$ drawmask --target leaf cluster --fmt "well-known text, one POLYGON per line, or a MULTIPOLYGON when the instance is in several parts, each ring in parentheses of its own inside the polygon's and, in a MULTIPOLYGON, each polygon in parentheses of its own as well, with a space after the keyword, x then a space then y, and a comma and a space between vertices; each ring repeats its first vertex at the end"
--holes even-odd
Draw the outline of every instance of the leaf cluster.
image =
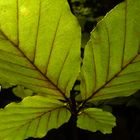
POLYGON ((29 1, 21 0, 1 0, 0 3, 0 82, 3 88, 7 88, 13 86, 17 86, 12 90, 17 96, 23 99, 20 103, 10 103, 5 108, 0 110, 0 140, 23 140, 29 137, 43 137, 50 129, 58 127, 69 120, 70 116, 77 118, 77 126, 80 128, 95 131, 99 130, 103 133, 111 133, 112 129, 115 125, 115 118, 111 113, 95 107, 92 107, 94 103, 102 100, 111 99, 117 97, 123 97, 131 95, 140 89, 140 15, 140 0, 127 0, 119 4, 104 17, 91 32, 90 39, 84 47, 85 48, 83 56, 81 59, 81 40, 81 28, 75 16, 71 12, 67 0, 27 0, 29 1), (76 79, 80 81, 79 85, 74 86, 76 79))

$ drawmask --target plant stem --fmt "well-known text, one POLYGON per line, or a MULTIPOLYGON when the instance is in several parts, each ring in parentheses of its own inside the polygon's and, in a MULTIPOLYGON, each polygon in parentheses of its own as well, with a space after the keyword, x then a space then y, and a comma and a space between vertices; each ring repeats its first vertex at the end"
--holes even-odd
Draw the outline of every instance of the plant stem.
POLYGON ((73 89, 70 93, 70 97, 71 101, 70 105, 71 113, 72 114, 69 122, 70 126, 71 134, 72 139, 70 140, 78 140, 77 125, 77 110, 76 106, 75 95, 76 95, 74 90, 73 89))

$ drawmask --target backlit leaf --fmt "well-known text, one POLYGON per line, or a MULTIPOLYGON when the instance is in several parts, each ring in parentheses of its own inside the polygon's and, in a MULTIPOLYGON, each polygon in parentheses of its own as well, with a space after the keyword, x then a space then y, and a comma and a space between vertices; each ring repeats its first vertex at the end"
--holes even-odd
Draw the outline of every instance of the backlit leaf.
POLYGON ((78 117, 77 126, 83 129, 84 129, 95 132, 96 131, 98 130, 105 134, 108 133, 112 133, 112 128, 116 125, 115 121, 115 117, 109 112, 103 111, 102 109, 94 108, 90 108, 83 110, 78 117))
POLYGON ((0 86, 3 88, 9 88, 13 86, 15 85, 11 83, 9 83, 5 80, 7 79, 1 79, 0 77, 0 86))
POLYGON ((8 81, 25 87, 33 90, 34 92, 53 96, 57 98, 62 98, 69 95, 70 90, 71 90, 79 72, 80 66, 80 28, 76 19, 71 13, 67 0, 0 0, 0 78, 6 79, 8 81))
POLYGON ((23 86, 17 85, 19 86, 14 87, 12 91, 13 91, 14 94, 18 97, 22 98, 22 99, 28 96, 32 96, 33 95, 33 91, 29 89, 25 89, 23 86))
POLYGON ((85 51, 85 55, 83 63, 82 72, 82 84, 81 86, 83 99, 92 100, 98 100, 111 98, 121 96, 128 96, 136 92, 140 87, 140 7, 140 0, 127 0, 117 6, 107 14, 104 18, 91 33, 91 38, 86 46, 85 51))
POLYGON ((57 100, 39 96, 31 96, 33 97, 28 97, 24 98, 22 102, 18 103, 12 103, 8 105, 3 109, 0 110, 0 140, 23 140, 29 137, 43 137, 50 129, 59 127, 59 126, 68 121, 70 116, 70 112, 66 109, 65 105, 57 100))

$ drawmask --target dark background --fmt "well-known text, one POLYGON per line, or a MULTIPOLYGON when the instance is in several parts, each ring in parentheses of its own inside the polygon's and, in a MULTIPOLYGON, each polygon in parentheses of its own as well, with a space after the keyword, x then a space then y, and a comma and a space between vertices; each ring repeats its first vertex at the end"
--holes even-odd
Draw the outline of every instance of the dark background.
MULTIPOLYGON (((117 119, 117 126, 113 129, 112 134, 109 134, 105 135, 99 132, 98 131, 94 133, 89 131, 76 128, 76 134, 77 140, 140 140, 140 93, 139 91, 133 95, 129 97, 123 98, 118 98, 111 100, 104 101, 98 104, 97 107, 103 108, 103 109, 111 111, 115 116, 117 119)), ((77 17, 81 26, 82 26, 83 40, 88 40, 89 36, 89 34, 96 25, 96 24, 106 13, 123 0, 68 0, 71 8, 71 10, 77 17)), ((73 126, 71 126, 71 121, 67 123, 66 123, 57 129, 53 129, 49 131, 45 137, 40 139, 30 138, 27 140, 73 140, 72 131, 73 133, 73 126)), ((2 89, 0 93, 0 107, 2 108, 9 103, 13 101, 19 102, 21 99, 15 96, 12 92, 12 88, 8 88, 10 89, 2 89)), ((84 51, 83 48, 82 51, 84 51)))

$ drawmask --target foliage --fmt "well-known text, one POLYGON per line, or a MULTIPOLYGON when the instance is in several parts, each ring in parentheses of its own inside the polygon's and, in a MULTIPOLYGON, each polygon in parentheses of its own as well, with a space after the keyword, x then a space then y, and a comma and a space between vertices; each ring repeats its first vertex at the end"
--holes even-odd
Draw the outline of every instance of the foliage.
POLYGON ((91 34, 90 39, 85 47, 84 58, 81 58, 80 50, 82 45, 81 42, 81 30, 76 18, 72 14, 66 0, 43 0, 31 0, 27 1, 21 0, 1 0, 0 5, 0 82, 4 88, 6 88, 17 85, 13 90, 15 94, 23 99, 20 103, 14 103, 8 104, 5 108, 0 110, 0 140, 22 140, 31 137, 43 137, 50 129, 58 127, 69 120, 70 116, 76 117, 78 127, 92 131, 100 131, 103 133, 111 133, 112 128, 115 126, 115 118, 111 113, 91 106, 98 101, 115 98, 116 97, 128 96, 140 89, 140 23, 139 17, 140 17, 140 0, 128 0, 118 5, 107 14, 97 25, 91 34), (80 79, 81 84, 77 88, 74 85, 77 79, 80 79))

